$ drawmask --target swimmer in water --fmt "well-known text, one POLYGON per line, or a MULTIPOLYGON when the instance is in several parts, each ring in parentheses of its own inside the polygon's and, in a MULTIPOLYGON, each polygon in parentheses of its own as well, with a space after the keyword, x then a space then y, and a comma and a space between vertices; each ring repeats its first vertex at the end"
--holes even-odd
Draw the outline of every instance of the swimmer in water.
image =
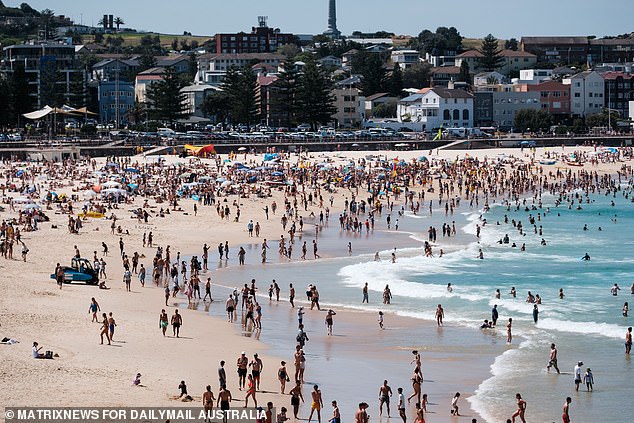
POLYGON ((583 255, 582 260, 587 261, 589 261, 591 259, 588 253, 586 252, 584 256, 583 255))

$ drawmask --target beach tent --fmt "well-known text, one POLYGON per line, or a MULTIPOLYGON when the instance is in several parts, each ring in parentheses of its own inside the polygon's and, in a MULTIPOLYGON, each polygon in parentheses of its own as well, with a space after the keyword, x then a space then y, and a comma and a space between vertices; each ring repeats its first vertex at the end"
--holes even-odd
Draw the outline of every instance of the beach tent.
POLYGON ((187 153, 191 155, 198 156, 215 155, 216 153, 213 144, 209 144, 204 146, 197 146, 186 144, 184 147, 187 153))

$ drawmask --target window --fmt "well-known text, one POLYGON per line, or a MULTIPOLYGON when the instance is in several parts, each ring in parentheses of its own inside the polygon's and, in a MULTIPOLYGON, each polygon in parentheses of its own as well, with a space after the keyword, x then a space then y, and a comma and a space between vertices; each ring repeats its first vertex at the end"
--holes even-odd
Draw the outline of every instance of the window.
POLYGON ((575 98, 579 98, 580 97, 580 93, 576 92, 574 95, 575 98))
POLYGON ((463 112, 463 120, 469 120, 469 111, 468 109, 464 109, 463 112))
POLYGON ((446 120, 450 120, 451 118, 450 111, 448 110, 444 110, 443 115, 443 119, 446 120))
POLYGON ((453 112, 453 120, 459 120, 460 116, 460 111, 458 109, 454 109, 453 112))

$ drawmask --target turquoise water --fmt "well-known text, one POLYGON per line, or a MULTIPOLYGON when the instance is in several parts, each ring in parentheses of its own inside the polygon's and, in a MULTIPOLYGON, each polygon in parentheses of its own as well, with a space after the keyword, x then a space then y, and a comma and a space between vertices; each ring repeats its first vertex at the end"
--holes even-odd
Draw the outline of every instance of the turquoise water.
POLYGON ((475 397, 470 398, 473 407, 489 422, 504 421, 514 410, 514 394, 520 391, 529 404, 529 421, 558 421, 561 417, 561 407, 566 396, 573 396, 572 421, 591 421, 630 422, 633 418, 622 415, 623 405, 631 403, 634 391, 632 362, 624 354, 623 338, 634 317, 622 317, 623 302, 634 300, 629 288, 634 280, 634 259, 631 254, 634 219, 634 204, 620 193, 615 197, 591 196, 588 204, 584 199, 580 210, 566 205, 555 206, 555 197, 544 196, 542 209, 524 211, 533 207, 530 201, 518 209, 495 205, 480 217, 480 212, 465 213, 460 222, 471 243, 440 258, 424 258, 419 255, 399 259, 398 266, 383 262, 367 262, 344 267, 339 273, 343 284, 360 288, 366 280, 378 294, 388 282, 404 314, 432 320, 437 302, 443 304, 447 322, 472 327, 476 332, 483 319, 490 318, 491 307, 497 303, 501 319, 491 336, 504 337, 507 318, 513 317, 515 339, 508 351, 497 358, 491 369, 492 377, 481 384, 475 397), (572 373, 575 363, 580 360, 592 369, 596 384, 594 392, 575 392, 572 373), (558 345, 561 375, 545 373, 551 341, 558 345), (532 305, 525 302, 528 290, 542 298, 538 323, 533 322, 532 305), (537 218, 537 212, 542 219, 535 224, 542 227, 543 235, 535 234, 528 215, 537 218), (475 237, 475 225, 484 223, 481 219, 487 219, 478 244, 475 237), (511 224, 512 219, 524 223, 524 237, 511 224), (616 281, 622 289, 617 297, 611 295, 610 289, 616 281), (497 244, 506 234, 510 237, 509 244, 497 244), (479 247, 483 250, 485 260, 476 259, 479 247), (565 299, 558 299, 558 288, 564 288, 565 299), (508 294, 512 286, 516 287, 517 299, 508 294), (586 252, 592 257, 589 262, 580 259, 586 252), (454 288, 452 293, 447 292, 446 286, 450 281, 454 288), (501 290, 502 298, 494 298, 496 288, 501 290), (519 248, 524 242, 527 246, 524 253, 519 248), (542 236, 547 241, 546 247, 541 245, 542 236), (508 216, 509 224, 504 224, 504 215, 508 216))

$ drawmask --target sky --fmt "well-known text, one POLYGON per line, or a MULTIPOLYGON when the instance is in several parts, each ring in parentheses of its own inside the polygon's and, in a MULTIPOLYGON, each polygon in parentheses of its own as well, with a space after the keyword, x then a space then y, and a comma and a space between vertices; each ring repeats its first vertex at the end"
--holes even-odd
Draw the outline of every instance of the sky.
MULTIPOLYGON (((434 30, 440 26, 455 26, 463 36, 480 38, 490 33, 500 39, 533 35, 616 35, 634 31, 631 21, 631 0, 612 0, 607 3, 573 0, 454 0, 450 2, 435 0, 337 0, 337 26, 344 35, 357 31, 367 32, 384 31, 407 35, 416 35, 424 29, 434 30)), ((268 16, 269 27, 296 34, 319 34, 327 28, 328 0, 182 0, 178 1, 160 0, 110 0, 106 2, 90 0, 4 0, 5 6, 16 6, 25 1, 38 10, 48 8, 88 25, 95 25, 101 16, 108 14, 121 17, 129 28, 169 34, 182 34, 184 30, 196 35, 211 35, 224 32, 249 32, 252 26, 256 26, 258 15, 268 16)))

